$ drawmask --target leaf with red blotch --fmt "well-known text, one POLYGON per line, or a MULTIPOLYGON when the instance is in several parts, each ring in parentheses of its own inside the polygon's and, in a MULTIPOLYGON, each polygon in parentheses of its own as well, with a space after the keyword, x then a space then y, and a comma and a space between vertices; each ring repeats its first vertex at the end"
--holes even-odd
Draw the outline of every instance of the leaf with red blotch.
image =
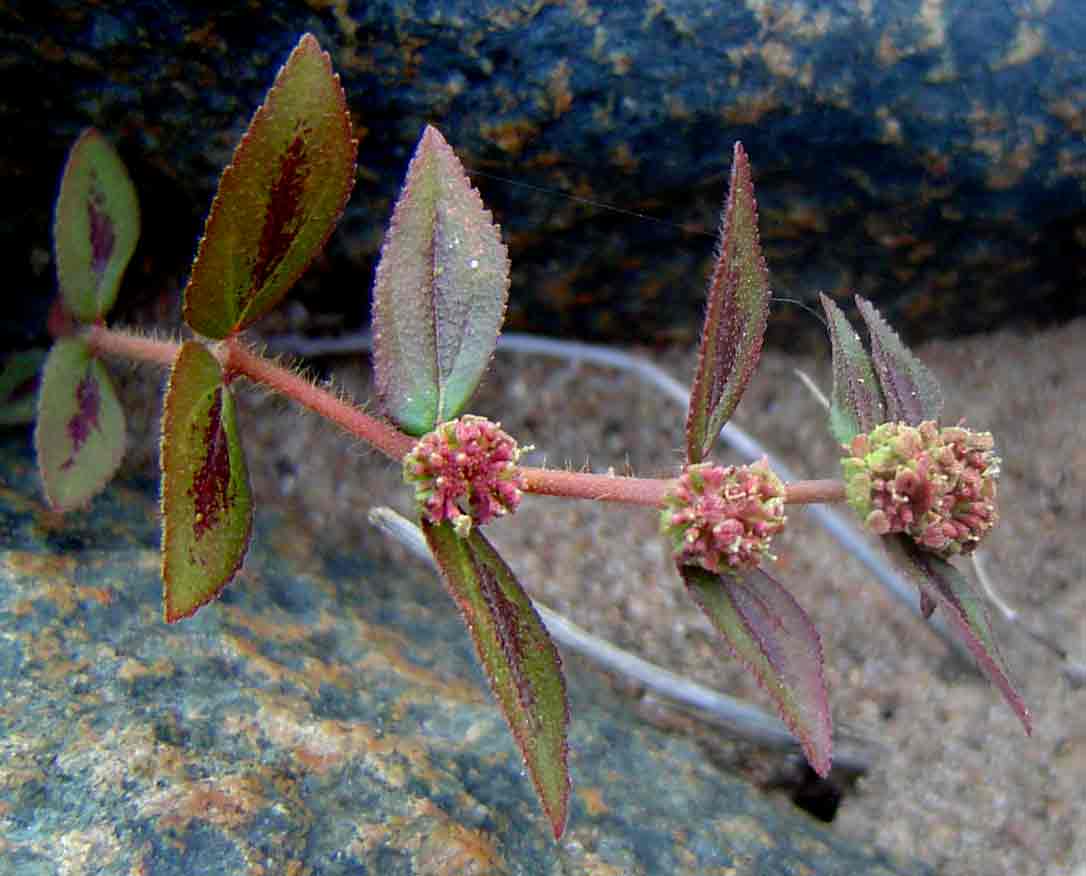
POLYGON ((841 310, 832 299, 822 293, 820 299, 827 316, 832 350, 833 385, 830 409, 830 428, 836 440, 842 444, 848 444, 857 434, 866 433, 885 421, 885 405, 872 363, 859 337, 841 310))
POLYGON ((556 839, 562 835, 567 818, 570 783, 567 760, 567 738, 569 715, 560 656, 539 616, 511 570, 477 528, 466 538, 459 537, 449 522, 436 525, 423 521, 422 528, 446 587, 458 607, 472 637, 480 661, 524 759, 556 839))
POLYGON ((251 536, 252 505, 247 467, 239 439, 234 401, 218 361, 204 345, 190 341, 183 344, 174 362, 165 399, 161 443, 161 500, 163 519, 162 556, 165 620, 171 623, 194 614, 198 609, 218 596, 241 567, 251 536))
POLYGON ((983 673, 1000 691, 1005 700, 1019 718, 1027 734, 1031 734, 1032 722, 1030 711, 1012 682, 996 643, 989 615, 983 599, 957 568, 939 557, 919 547, 908 537, 899 535, 882 539, 897 563, 917 585, 927 604, 942 608, 953 630, 969 649, 983 673))
POLYGON ((859 311, 866 323, 869 331, 872 357, 886 404, 888 420, 914 426, 924 421, 937 421, 942 409, 942 393, 938 381, 932 373, 903 343, 870 302, 857 295, 856 300, 859 311))
POLYGON ((311 34, 306 34, 294 49, 253 118, 218 186, 184 296, 184 319, 196 331, 210 338, 223 338, 239 331, 273 309, 325 245, 345 206, 354 184, 357 143, 352 136, 345 95, 329 58, 311 34))
POLYGON ((770 295, 768 273, 759 243, 757 208, 748 160, 741 143, 735 144, 729 191, 722 218, 722 224, 714 270, 710 281, 697 367, 691 392, 686 425, 687 461, 692 464, 701 462, 710 452, 719 432, 734 411, 759 360, 767 321, 770 295))
POLYGON ((71 148, 63 173, 55 208, 53 232, 58 281, 67 310, 82 322, 89 323, 105 317, 115 301, 123 273, 135 249, 139 234, 139 207, 135 189, 121 160, 106 138, 93 128, 84 130, 71 148))
POLYGON ((499 230, 451 148, 435 128, 427 126, 415 151, 383 245, 374 286, 372 310, 375 382, 385 412, 402 430, 417 437, 461 413, 474 392, 492 356, 504 317, 509 285, 509 260, 499 230))
POLYGON ((47 499, 52 507, 62 512, 83 506, 106 485, 115 473, 124 455, 125 439, 125 418, 106 368, 93 354, 84 339, 74 337, 58 339, 46 359, 39 394, 35 441, 38 463, 47 499))
POLYGON ((821 639, 805 611, 779 583, 760 569, 737 576, 721 576, 692 565, 679 565, 679 571, 690 593, 725 640, 735 656, 743 663, 773 700, 782 719, 798 739, 811 766, 822 777, 829 775, 832 753, 832 729, 824 676, 821 639))

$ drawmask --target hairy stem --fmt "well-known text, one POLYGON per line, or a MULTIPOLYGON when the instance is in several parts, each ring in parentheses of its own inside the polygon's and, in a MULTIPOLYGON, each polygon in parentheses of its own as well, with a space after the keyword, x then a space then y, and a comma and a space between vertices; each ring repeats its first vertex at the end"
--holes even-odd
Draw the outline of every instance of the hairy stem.
POLYGON ((843 502, 845 498, 845 487, 842 481, 827 479, 822 480, 799 481, 786 484, 786 493, 785 500, 786 504, 819 504, 843 502))
POLYGON ((666 493, 675 482, 671 479, 650 479, 586 473, 525 467, 521 470, 525 478, 526 492, 548 495, 625 503, 659 508, 666 493))
POLYGON ((84 336, 92 350, 101 354, 157 364, 167 367, 172 365, 180 347, 176 342, 155 339, 143 335, 106 328, 104 325, 96 324, 87 327, 84 336))
MULTIPOLYGON (((400 461, 414 447, 415 439, 400 432, 390 425, 366 414, 362 410, 331 392, 315 385, 303 377, 255 353, 237 338, 228 338, 217 347, 217 354, 229 379, 240 374, 292 399, 332 422, 396 461, 400 461)), ((674 484, 674 479, 648 479, 525 467, 526 492, 539 494, 654 507, 660 507, 666 494, 674 484)), ((101 354, 149 362, 169 367, 177 355, 179 344, 93 324, 86 329, 85 337, 92 348, 101 354)), ((844 484, 835 480, 796 481, 787 485, 786 502, 790 504, 830 503, 844 501, 844 484)))
POLYGON ((316 386, 306 379, 254 353, 234 337, 223 342, 223 365, 227 372, 239 373, 292 399, 339 426, 352 435, 364 441, 398 462, 414 447, 415 439, 400 432, 393 427, 366 414, 362 410, 331 392, 316 386))

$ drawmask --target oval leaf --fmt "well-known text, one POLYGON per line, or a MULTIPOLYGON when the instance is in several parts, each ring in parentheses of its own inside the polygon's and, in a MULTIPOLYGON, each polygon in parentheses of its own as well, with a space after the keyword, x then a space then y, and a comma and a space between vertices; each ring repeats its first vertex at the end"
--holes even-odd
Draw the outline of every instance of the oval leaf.
POLYGON ((931 553, 921 549, 907 537, 899 536, 883 539, 900 566, 919 587, 926 617, 937 607, 942 608, 953 629, 971 652, 983 673, 997 687, 1008 704, 1018 717, 1028 736, 1032 730, 1032 718, 1029 710, 1011 680, 1005 664, 997 646, 985 602, 966 578, 954 566, 931 553))
POLYGON ((780 584, 759 569, 740 577, 722 577, 695 566, 680 566, 679 571, 690 593, 726 641, 733 653, 754 675, 760 685, 772 698, 782 719, 798 739, 811 766, 822 777, 828 776, 831 767, 832 729, 824 677, 821 638, 804 610, 780 584))
POLYGON ((569 788, 566 741, 569 717, 560 657, 530 600, 507 565, 477 529, 462 540, 448 522, 438 525, 423 522, 422 527, 447 589, 458 606, 473 639, 478 656, 522 754, 556 839, 561 836, 567 819, 569 788))
POLYGON ((688 463, 700 463, 710 452, 720 431, 735 409, 758 362, 767 321, 770 292, 766 265, 760 249, 757 208, 748 160, 741 144, 736 142, 729 191, 724 211, 714 270, 710 281, 696 373, 691 392, 686 428, 688 463))
POLYGON ((861 340, 841 310, 832 299, 822 293, 820 299, 827 316, 832 351, 833 385, 830 412, 830 429, 836 440, 842 444, 848 444, 858 434, 868 432, 885 421, 885 406, 871 360, 864 348, 861 340))
POLYGON ((427 126, 415 152, 382 249, 373 292, 372 319, 376 386, 387 415, 404 431, 417 437, 459 414, 469 401, 491 358, 504 317, 509 285, 509 261, 499 231, 450 147, 435 128, 427 126))
POLYGON ((35 443, 39 467, 48 501, 56 510, 65 511, 84 505, 109 482, 123 458, 125 442, 125 421, 123 411, 105 367, 92 353, 83 338, 59 338, 46 358, 39 396, 35 443))
POLYGON ((59 287, 67 309, 82 322, 90 323, 105 317, 115 301, 123 273, 134 251, 139 235, 139 208, 135 189, 121 160, 112 146, 97 130, 88 127, 70 149, 55 207, 53 234, 59 287))
POLYGON ((330 59, 310 33, 303 37, 282 68, 222 175, 184 296, 184 318, 193 329, 208 337, 223 338, 242 329, 273 309, 324 246, 346 204, 354 182, 357 144, 353 138, 345 96, 330 59))
POLYGON ((887 416, 890 421, 901 422, 914 426, 926 420, 937 421, 942 409, 942 391, 935 376, 903 343, 870 302, 860 296, 856 296, 857 307, 869 330, 872 357, 886 403, 887 416))
POLYGON ((161 446, 163 537, 164 612, 167 623, 185 618, 219 595, 241 567, 251 534, 252 507, 248 473, 239 437, 234 402, 217 360, 202 344, 190 341, 182 345, 171 372, 164 408, 161 446))

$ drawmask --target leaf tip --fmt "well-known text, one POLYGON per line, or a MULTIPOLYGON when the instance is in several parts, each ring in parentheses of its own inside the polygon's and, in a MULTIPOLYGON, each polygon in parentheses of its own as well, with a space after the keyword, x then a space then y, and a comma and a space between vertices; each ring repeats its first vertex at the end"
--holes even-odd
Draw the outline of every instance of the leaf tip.
POLYGON ((719 432, 736 408, 758 363, 767 322, 770 294, 768 272, 761 250, 758 231, 758 213, 749 163, 741 143, 737 142, 734 148, 729 189, 723 210, 716 254, 708 289, 706 310, 699 347, 697 368, 692 386, 686 422, 687 462, 696 464, 707 456, 719 432))

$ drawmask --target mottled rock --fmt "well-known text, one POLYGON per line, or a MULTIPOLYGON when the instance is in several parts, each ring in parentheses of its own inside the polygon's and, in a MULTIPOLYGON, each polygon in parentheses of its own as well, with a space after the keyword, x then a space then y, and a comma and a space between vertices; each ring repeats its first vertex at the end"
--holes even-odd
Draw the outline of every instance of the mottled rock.
MULTIPOLYGON (((890 0, 838 3, 673 0, 481 3, 476 0, 222 4, 0 3, 0 29, 8 88, 0 105, 4 152, 0 227, 11 232, 18 284, 49 293, 47 263, 49 206, 65 149, 81 127, 94 123, 115 138, 141 189, 149 232, 129 286, 145 299, 181 281, 219 172, 275 71, 303 30, 315 31, 344 78, 361 143, 359 184, 341 232, 301 293, 311 309, 337 312, 351 325, 364 320, 373 261, 412 147, 426 122, 437 124, 470 167, 514 182, 476 176, 510 241, 515 272, 510 315, 513 328, 626 340, 689 340, 699 324, 704 283, 734 139, 742 138, 752 159, 761 205, 763 236, 777 293, 811 300, 816 291, 865 293, 916 335, 986 329, 1008 319, 1041 320, 1082 312, 1086 253, 1086 63, 1086 21, 1076 0, 977 3, 966 0, 890 0), (667 225, 600 209, 591 200, 663 218, 667 225)), ((28 295, 19 319, 6 329, 11 344, 39 327, 43 306, 28 295)), ((816 327, 798 308, 780 307, 776 330, 816 327)))
POLYGON ((619 873, 629 874, 795 873, 885 876, 928 871, 844 842, 805 817, 781 811, 748 785, 713 768, 693 743, 643 725, 592 670, 569 659, 572 710, 571 759, 575 788, 570 826, 559 848, 554 845, 508 732, 487 693, 454 607, 431 577, 411 568, 377 567, 364 556, 324 556, 275 511, 258 518, 257 539, 240 580, 195 619, 167 627, 161 620, 154 483, 124 480, 111 486, 89 511, 60 517, 43 509, 25 437, 0 436, 0 862, 0 873, 127 873, 494 874, 619 873))

